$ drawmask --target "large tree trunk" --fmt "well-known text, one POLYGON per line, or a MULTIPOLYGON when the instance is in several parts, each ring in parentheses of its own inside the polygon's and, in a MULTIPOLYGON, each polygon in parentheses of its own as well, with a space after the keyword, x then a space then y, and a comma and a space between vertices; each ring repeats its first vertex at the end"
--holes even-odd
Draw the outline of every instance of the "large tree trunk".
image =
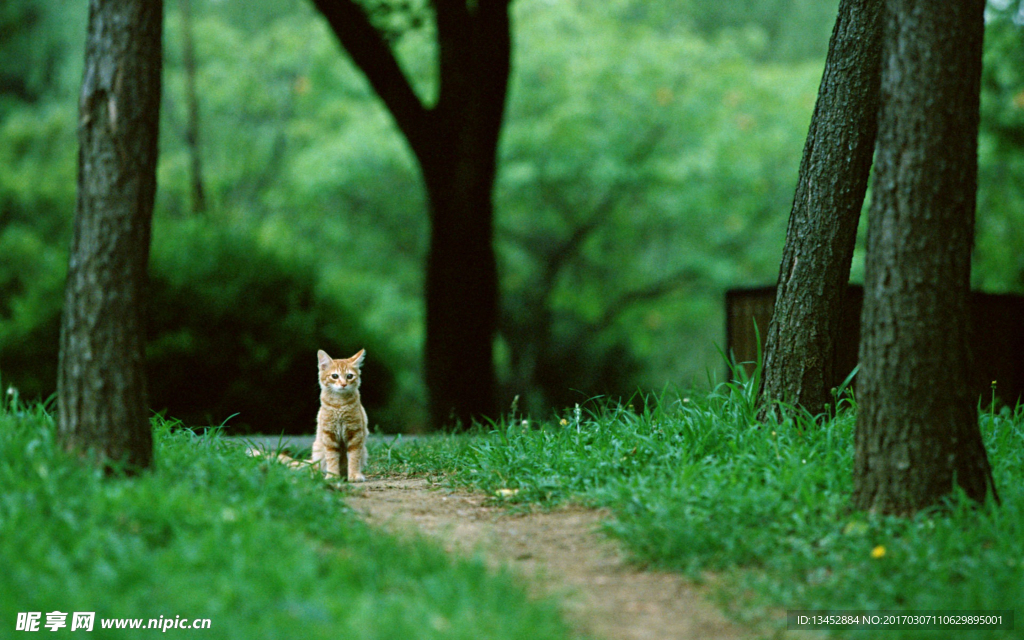
POLYGON ((80 100, 78 193, 61 328, 58 385, 58 434, 63 446, 107 465, 125 465, 130 471, 147 467, 152 461, 152 442, 146 398, 144 363, 144 298, 154 197, 161 73, 162 0, 91 0, 83 81, 80 100))
POLYGON ((855 441, 854 506, 883 513, 908 514, 934 503, 957 485, 979 502, 994 488, 977 421, 976 400, 968 391, 968 311, 970 264, 975 210, 979 105, 984 0, 961 0, 937 3, 923 0, 891 0, 886 4, 877 162, 869 224, 858 392, 859 410, 855 441))
POLYGON ((805 145, 779 275, 774 315, 767 329, 764 352, 761 402, 763 414, 770 410, 774 401, 795 403, 816 414, 830 403, 838 337, 858 225, 874 149, 878 104, 882 0, 842 0, 810 128, 805 145))
POLYGON ((448 425, 468 427, 474 419, 495 416, 497 409, 493 352, 499 307, 496 259, 493 243, 493 190, 496 174, 497 150, 504 113, 511 52, 508 0, 483 0, 470 12, 462 2, 435 1, 441 78, 438 101, 433 110, 437 127, 426 143, 413 144, 427 187, 431 212, 431 242, 427 268, 425 373, 430 405, 430 423, 436 429, 448 425))
POLYGON ((450 425, 469 426, 474 418, 493 416, 496 406, 496 383, 493 359, 493 346, 497 323, 498 295, 496 260, 492 242, 493 210, 490 196, 493 178, 477 177, 475 181, 464 174, 476 172, 473 167, 463 166, 453 170, 454 183, 464 183, 456 187, 433 184, 429 190, 431 213, 431 239, 426 282, 426 329, 425 364, 426 384, 430 400, 430 423, 435 428, 450 425))
POLYGON ((496 261, 493 245, 493 192, 497 150, 504 113, 511 52, 509 0, 434 0, 438 51, 438 96, 436 104, 427 108, 416 95, 381 33, 372 25, 365 10, 354 0, 312 0, 393 116, 418 161, 428 193, 431 223, 431 238, 427 268, 425 369, 431 427, 467 426, 476 418, 495 415, 497 408, 493 353, 497 322, 498 296, 496 261))

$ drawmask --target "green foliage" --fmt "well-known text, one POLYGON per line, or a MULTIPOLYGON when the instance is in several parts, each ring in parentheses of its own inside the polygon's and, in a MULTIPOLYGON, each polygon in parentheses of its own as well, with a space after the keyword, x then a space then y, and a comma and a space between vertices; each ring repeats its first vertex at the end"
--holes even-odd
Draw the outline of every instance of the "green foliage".
MULTIPOLYGON (((722 294, 725 288, 775 282, 794 185, 836 3, 811 0, 760 0, 748 3, 515 0, 513 6, 514 61, 495 198, 503 309, 497 354, 505 403, 520 395, 520 408, 539 416, 596 394, 617 397, 674 384, 702 384, 706 371, 721 366, 714 344, 723 342, 722 294)), ((415 163, 389 116, 309 3, 193 1, 202 158, 210 227, 233 227, 289 271, 289 261, 313 265, 315 298, 349 313, 358 333, 381 344, 395 379, 385 403, 402 411, 378 416, 389 430, 416 430, 423 424, 423 269, 429 231, 423 191, 415 163)), ((53 387, 56 324, 75 196, 75 127, 86 6, 15 0, 0 8, 0 26, 17 37, 0 38, 0 68, 35 77, 30 101, 0 85, 0 214, 0 299, 0 372, 28 396, 45 397, 53 387)), ((1020 150, 1022 29, 1013 21, 1019 2, 990 2, 985 64, 974 285, 990 291, 1023 292, 1024 156, 1020 150)), ((175 223, 190 211, 180 13, 171 2, 166 15, 164 90, 154 253, 186 243, 175 223)), ((391 46, 428 105, 436 92, 432 23, 423 1, 367 0, 378 9, 375 19, 402 32, 391 46)), ((262 334, 283 336, 292 329, 273 316, 256 314, 271 324, 262 334)), ((253 378, 249 388, 289 386, 283 379, 253 378)), ((202 407, 203 414, 228 416, 241 409, 202 407)))
MULTIPOLYGON (((218 424, 233 416, 228 426, 234 432, 312 433, 317 406, 316 351, 321 348, 340 358, 365 347, 368 352, 363 399, 374 424, 382 424, 384 430, 409 418, 395 402, 395 359, 386 340, 366 328, 353 310, 325 291, 315 263, 298 255, 285 258, 262 246, 250 233, 238 228, 216 228, 196 220, 159 223, 154 232, 149 290, 147 367, 150 407, 178 416, 191 425, 218 424)), ((13 265, 23 267, 17 278, 1 284, 14 293, 6 311, 11 319, 0 325, 3 379, 27 398, 44 398, 55 391, 62 292, 66 255, 45 245, 23 227, 15 225, 5 230, 0 240, 13 265)))
POLYGON ((84 43, 86 3, 74 3, 66 6, 40 0, 6 0, 0 7, 0 119, 9 112, 39 101, 56 91, 67 89, 80 79, 80 62, 75 58, 80 54, 84 43))
POLYGON ((6 227, 0 234, 0 253, 6 256, 5 268, 0 271, 0 373, 9 384, 16 384, 22 394, 31 398, 44 398, 55 390, 60 314, 63 298, 63 288, 66 265, 66 254, 51 245, 47 245, 28 227, 16 224, 6 227))
POLYGON ((1024 48, 1024 37, 1019 3, 991 2, 988 9, 989 18, 986 30, 981 110, 982 114, 979 142, 979 185, 976 242, 972 275, 973 284, 988 291, 1003 292, 1024 292, 1024 254, 1019 250, 1024 244, 1024 191, 1020 177, 1024 171, 1024 48))
POLYGON ((316 350, 323 349, 335 357, 347 357, 361 348, 367 349, 363 401, 374 421, 388 422, 386 408, 394 381, 387 344, 362 326, 353 310, 321 292, 315 263, 292 256, 286 261, 261 246, 249 236, 237 230, 213 228, 200 222, 188 222, 157 228, 164 240, 153 247, 147 361, 151 405, 191 424, 217 424, 236 413, 230 424, 235 428, 265 433, 312 433, 317 406, 316 350))
POLYGON ((75 140, 75 111, 67 106, 54 104, 33 111, 19 110, 0 120, 0 164, 5 170, 0 173, 0 224, 4 227, 15 224, 23 225, 31 229, 49 244, 54 244, 65 237, 74 207, 74 196, 76 169, 75 140))
POLYGON ((53 421, 42 408, 4 401, 0 413, 0 483, 5 488, 0 507, 0 617, 10 626, 22 611, 55 612, 95 611, 95 637, 124 637, 124 631, 102 631, 99 618, 208 618, 212 624, 203 637, 228 638, 427 638, 563 639, 569 636, 553 605, 530 597, 505 572, 489 570, 481 560, 452 560, 434 543, 418 538, 400 540, 367 527, 326 485, 278 465, 249 457, 213 432, 203 437, 158 418, 154 420, 157 467, 137 478, 107 477, 62 453, 56 445, 53 421))
POLYGON ((828 40, 838 7, 838 0, 753 0, 741 3, 727 2, 714 3, 697 0, 685 0, 674 2, 637 2, 633 0, 618 0, 609 4, 616 19, 659 24, 664 31, 692 30, 708 38, 731 37, 744 32, 756 42, 756 47, 750 51, 760 61, 769 60, 793 62, 809 59, 822 59, 826 52, 828 40))
POLYGON ((503 143, 497 202, 504 303, 502 337, 507 346, 506 396, 522 394, 526 408, 538 415, 581 399, 581 393, 627 397, 639 387, 660 388, 668 379, 692 384, 715 359, 713 344, 720 339, 720 294, 726 287, 774 279, 804 138, 820 75, 819 64, 777 65, 751 61, 752 34, 734 32, 711 41, 682 26, 669 30, 634 3, 618 2, 599 12, 584 3, 517 4, 517 61, 503 143))
POLYGON ((547 507, 572 502, 608 508, 615 515, 607 530, 625 543, 640 563, 686 572, 698 580, 705 570, 723 574, 720 588, 722 604, 741 617, 777 619, 777 609, 1013 609, 1024 593, 1021 560, 1024 555, 1024 491, 1019 480, 1024 473, 1024 408, 984 408, 979 419, 1003 504, 978 506, 961 494, 908 520, 850 511, 855 405, 845 398, 837 415, 829 419, 783 408, 782 417, 758 424, 752 382, 721 384, 711 392, 647 402, 643 408, 598 403, 591 409, 568 410, 560 420, 537 425, 509 419, 470 438, 420 444, 387 454, 394 466, 445 473, 453 484, 485 491, 503 504, 547 507))
POLYGON ((76 150, 75 143, 75 110, 72 104, 45 103, 33 110, 16 109, 5 115, 0 107, 0 200, 0 275, 0 374, 8 384, 14 384, 26 398, 46 398, 55 388, 58 351, 59 318, 63 300, 63 287, 66 270, 70 223, 75 205, 76 150))

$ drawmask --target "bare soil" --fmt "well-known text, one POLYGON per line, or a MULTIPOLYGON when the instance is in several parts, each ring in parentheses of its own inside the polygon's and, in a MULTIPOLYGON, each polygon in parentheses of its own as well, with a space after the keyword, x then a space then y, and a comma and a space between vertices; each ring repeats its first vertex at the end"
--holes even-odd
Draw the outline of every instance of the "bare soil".
POLYGON ((424 534, 437 538, 449 552, 467 555, 480 552, 490 563, 507 565, 523 576, 536 592, 561 598, 566 616, 578 634, 611 640, 730 639, 752 637, 757 633, 729 622, 706 598, 704 589, 675 574, 642 570, 628 562, 620 544, 599 532, 600 523, 610 517, 606 512, 570 506, 550 512, 513 513, 504 507, 489 505, 486 496, 442 489, 422 478, 374 478, 353 488, 347 504, 363 514, 369 523, 403 534, 424 534))

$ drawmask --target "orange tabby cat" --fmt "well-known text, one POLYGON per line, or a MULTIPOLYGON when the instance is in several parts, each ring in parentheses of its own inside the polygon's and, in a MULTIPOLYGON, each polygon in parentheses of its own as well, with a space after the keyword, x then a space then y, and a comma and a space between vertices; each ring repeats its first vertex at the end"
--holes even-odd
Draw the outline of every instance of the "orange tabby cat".
MULTIPOLYGON (((368 422, 366 413, 361 404, 359 392, 361 369, 365 356, 365 350, 361 350, 349 359, 333 359, 321 349, 318 353, 320 396, 320 407, 317 417, 317 432, 312 448, 312 458, 308 461, 298 461, 282 453, 277 456, 278 460, 295 468, 311 466, 329 476, 345 476, 349 482, 361 482, 366 480, 362 470, 367 458, 366 440, 368 433, 368 422)), ((251 447, 247 453, 252 456, 262 456, 264 452, 251 447)))
POLYGON ((350 482, 361 482, 366 480, 361 470, 367 459, 366 439, 368 434, 368 422, 366 413, 361 404, 359 391, 361 367, 365 357, 365 350, 361 350, 349 359, 332 359, 324 350, 318 351, 320 395, 321 406, 317 415, 317 432, 312 448, 312 464, 328 475, 345 475, 350 482))

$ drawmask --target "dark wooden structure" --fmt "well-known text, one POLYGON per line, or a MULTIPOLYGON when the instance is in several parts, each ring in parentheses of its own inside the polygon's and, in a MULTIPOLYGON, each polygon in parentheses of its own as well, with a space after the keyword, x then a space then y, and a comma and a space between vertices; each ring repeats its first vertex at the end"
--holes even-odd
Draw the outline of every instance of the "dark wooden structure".
MULTIPOLYGON (((971 303, 973 371, 971 378, 971 392, 986 400, 990 398, 992 382, 996 381, 996 396, 1011 406, 1024 399, 1024 296, 990 294, 973 292, 971 303)), ((774 286, 732 289, 726 292, 726 340, 728 353, 751 373, 758 356, 755 325, 763 343, 775 304, 776 290, 774 286)), ((857 364, 860 335, 860 323, 863 300, 863 287, 850 284, 844 302, 841 337, 837 345, 836 374, 832 387, 841 384, 857 364)))

